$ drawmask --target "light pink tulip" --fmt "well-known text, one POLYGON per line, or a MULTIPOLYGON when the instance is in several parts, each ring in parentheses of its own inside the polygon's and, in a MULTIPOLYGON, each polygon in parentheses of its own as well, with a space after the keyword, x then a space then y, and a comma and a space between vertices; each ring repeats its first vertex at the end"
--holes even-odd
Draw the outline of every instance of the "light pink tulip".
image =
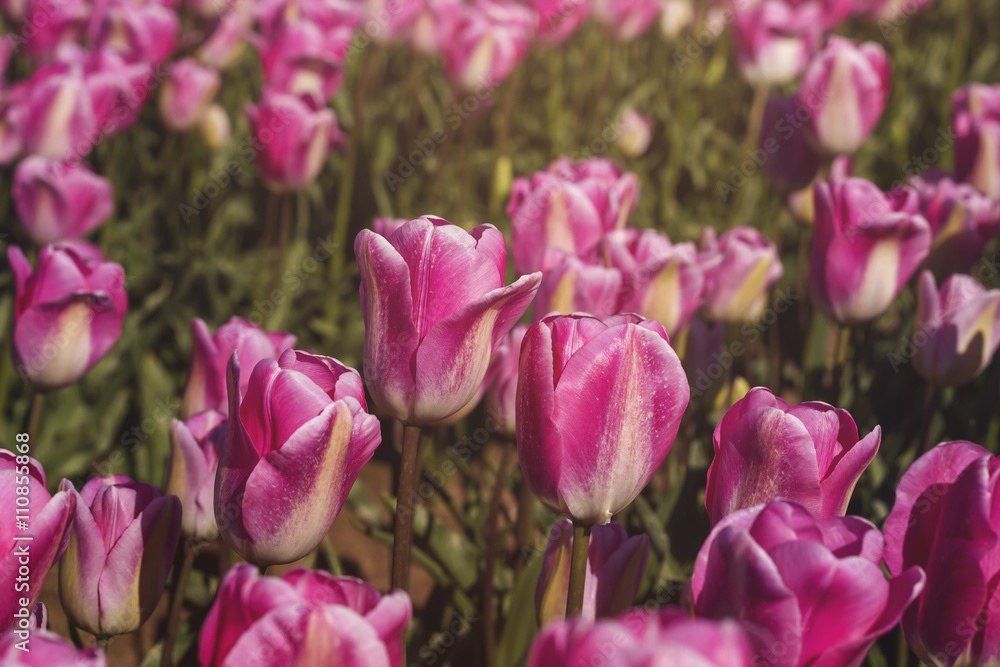
POLYGON ((107 667, 107 660, 103 651, 96 647, 77 650, 72 643, 53 632, 41 629, 31 631, 30 640, 26 641, 14 631, 0 636, 0 663, 13 667, 107 667))
POLYGON ((422 0, 420 11, 414 19, 409 31, 409 39, 411 47, 420 54, 433 55, 443 52, 452 39, 464 12, 464 4, 462 0, 422 0))
POLYGON ((172 129, 181 131, 190 129, 195 126, 202 120, 220 85, 221 79, 216 70, 200 65, 194 58, 186 58, 171 64, 167 77, 161 85, 159 101, 160 114, 166 125, 172 129))
POLYGON ((486 394, 487 415, 497 422, 499 433, 512 440, 516 434, 515 408, 516 404, 516 392, 521 345, 527 329, 525 325, 517 325, 503 338, 494 355, 491 365, 494 369, 494 379, 486 394))
POLYGON ((595 19, 611 32, 616 39, 624 41, 630 41, 642 35, 655 20, 660 10, 660 0, 592 0, 592 9, 595 19))
POLYGON ((116 52, 129 63, 142 62, 156 67, 173 53, 180 26, 178 17, 173 10, 155 2, 136 3, 131 0, 107 0, 98 6, 91 16, 88 31, 89 42, 97 51, 106 50, 116 52))
POLYGON ((624 275, 617 268, 604 266, 595 259, 587 261, 555 249, 550 256, 553 265, 546 270, 533 305, 533 318, 536 322, 552 312, 564 314, 586 313, 601 319, 623 312, 623 306, 627 297, 624 275))
POLYGON ((209 66, 219 70, 226 70, 238 61, 240 56, 244 52, 254 19, 254 15, 249 2, 240 2, 228 8, 207 38, 199 47, 196 54, 199 60, 209 66))
POLYGON ((538 15, 527 7, 518 4, 493 0, 476 0, 472 4, 466 5, 449 43, 445 45, 444 58, 446 71, 457 86, 466 91, 474 92, 486 91, 491 95, 495 90, 513 71, 517 64, 528 52, 537 26, 538 15))
POLYGON ((619 122, 617 144, 619 148, 627 157, 636 158, 644 155, 647 151, 652 138, 653 123, 650 119, 630 108, 623 113, 619 122))
POLYGON ((542 42, 554 46, 564 42, 576 31, 589 15, 591 8, 591 0, 532 0, 530 3, 539 16, 537 35, 542 42))
POLYGON ((36 243, 44 244, 77 238, 96 228, 112 214, 114 207, 111 185, 108 180, 93 173, 85 165, 55 162, 36 156, 31 156, 19 163, 15 172, 12 191, 16 211, 24 229, 36 243))
POLYGON ((167 463, 164 487, 165 493, 179 498, 183 508, 181 530, 183 536, 193 542, 207 542, 215 540, 219 535, 214 509, 214 493, 216 476, 221 450, 224 445, 226 434, 226 415, 212 410, 206 410, 183 422, 176 419, 172 420, 170 430, 170 453, 167 463))
POLYGON ((73 60, 83 63, 87 87, 91 95, 97 132, 90 140, 90 145, 76 148, 77 159, 82 158, 94 144, 126 129, 136 122, 151 92, 157 85, 152 68, 148 64, 141 62, 130 63, 113 51, 108 50, 87 54, 81 54, 73 60))
POLYGON ((952 122, 955 139, 955 176, 957 180, 968 182, 992 199, 1000 199, 1000 85, 989 86, 982 84, 974 83, 955 92, 952 99, 952 122))
POLYGON ((733 11, 732 24, 730 28, 737 63, 744 78, 753 85, 762 87, 782 85, 791 81, 803 71, 812 56, 818 49, 823 30, 824 12, 820 3, 778 0, 754 0, 739 4, 733 11))
POLYGON ((776 245, 754 228, 741 226, 729 230, 717 239, 713 228, 706 226, 701 237, 699 258, 705 277, 706 287, 703 311, 706 318, 712 321, 731 323, 756 320, 763 314, 769 289, 784 273, 776 245))

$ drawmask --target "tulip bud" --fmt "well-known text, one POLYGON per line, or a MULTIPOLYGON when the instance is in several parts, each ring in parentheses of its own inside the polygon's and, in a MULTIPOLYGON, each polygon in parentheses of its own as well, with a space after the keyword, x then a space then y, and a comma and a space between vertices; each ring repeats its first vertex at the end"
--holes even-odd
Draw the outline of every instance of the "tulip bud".
POLYGON ((484 89, 491 94, 499 84, 511 74, 519 61, 527 54, 537 25, 538 15, 530 9, 515 3, 504 3, 497 0, 479 0, 473 4, 466 5, 450 42, 445 45, 445 68, 452 79, 463 90, 476 93, 484 89))
POLYGON ((6 665, 21 667, 52 667, 56 666, 77 667, 107 667, 107 660, 103 651, 96 647, 77 650, 70 642, 53 632, 41 628, 31 630, 30 641, 25 641, 23 637, 12 631, 0 636, 0 662, 6 665))
POLYGON ((617 269, 586 261, 556 250, 550 256, 554 265, 544 273, 533 308, 533 319, 536 321, 553 312, 562 314, 587 313, 601 319, 620 313, 626 297, 622 272, 617 269))
POLYGON ((952 99, 952 122, 955 139, 955 176, 957 180, 968 182, 992 199, 1000 199, 1000 86, 988 86, 981 84, 972 84, 955 92, 952 99))
MULTIPOLYGON (((629 538, 622 523, 613 522, 604 526, 595 526, 591 532, 587 562, 582 615, 589 620, 620 615, 632 606, 648 562, 649 538, 643 534, 629 538)), ((535 598, 539 625, 543 627, 551 621, 565 619, 573 543, 573 523, 564 519, 553 526, 549 536, 535 598)))
POLYGON ((63 608, 72 624, 99 637, 106 637, 133 632, 149 618, 161 598, 179 538, 182 511, 180 501, 174 496, 162 496, 155 486, 133 481, 121 474, 90 479, 78 493, 67 479, 63 481, 59 489, 75 496, 76 504, 69 546, 59 564, 59 590, 63 608))
POLYGON ((527 329, 525 325, 517 325, 502 340, 494 355, 491 365, 494 370, 494 379, 486 394, 487 415, 497 423, 500 434, 510 439, 514 438, 516 434, 515 405, 521 344, 527 329))
POLYGON ((31 156, 19 163, 15 172, 12 193, 17 214, 26 232, 36 243, 45 244, 79 237, 96 228, 112 214, 114 206, 110 181, 90 171, 86 166, 76 163, 62 163, 50 161, 38 156, 31 156))
POLYGON ((818 47, 823 33, 823 10, 819 3, 799 3, 794 5, 778 0, 764 0, 760 2, 742 4, 733 10, 731 36, 738 66, 744 78, 753 85, 759 87, 779 86, 788 83, 801 73, 818 47))
POLYGON ((551 46, 555 46, 563 43, 577 30, 587 17, 590 11, 590 2, 586 0, 532 0, 531 4, 539 17, 537 35, 540 41, 551 46))
POLYGON ((226 418, 224 414, 211 410, 206 410, 184 422, 175 419, 171 421, 170 436, 170 455, 167 462, 165 492, 180 499, 183 508, 181 530, 183 536, 192 542, 208 542, 218 538, 219 532, 214 513, 214 488, 220 453, 226 437, 226 418))
POLYGON ((156 67, 173 53, 179 28, 179 20, 174 10, 154 2, 137 3, 130 0, 110 0, 98 7, 90 22, 89 41, 93 48, 100 51, 107 50, 117 53, 128 62, 143 62, 156 67))
POLYGON ((648 149, 652 136, 652 121, 632 109, 628 109, 622 115, 619 126, 619 134, 617 144, 620 150, 628 157, 635 158, 642 156, 648 149))
POLYGON ((13 356, 18 372, 25 381, 41 391, 54 390, 76 382, 104 357, 120 336, 122 323, 127 309, 127 299, 124 287, 124 271, 120 265, 108 262, 86 262, 70 249, 59 246, 44 246, 40 252, 37 271, 33 271, 20 249, 13 245, 8 250, 8 259, 15 276, 16 288, 13 356))
POLYGON ((210 104, 206 110, 203 118, 200 124, 201 135, 207 146, 213 149, 219 149, 228 141, 231 135, 231 126, 228 114, 223 107, 217 104, 210 104))
POLYGON ((611 32, 616 39, 623 41, 630 41, 642 35, 654 21, 660 9, 660 0, 593 0, 592 7, 595 19, 611 32))
POLYGON ((460 0, 423 0, 421 10, 415 17, 409 32, 409 39, 411 47, 418 53, 425 55, 433 55, 443 52, 452 38, 464 12, 464 3, 460 0))
POLYGON ((506 245, 502 234, 491 225, 482 225, 468 232, 438 217, 427 216, 408 222, 386 238, 368 230, 360 231, 354 245, 361 276, 361 301, 365 327, 364 369, 370 393, 379 407, 407 424, 426 424, 446 419, 467 404, 480 390, 491 359, 501 339, 524 313, 538 288, 541 273, 524 276, 511 285, 503 287, 506 263, 506 245))
POLYGON ((701 237, 699 258, 706 280, 706 291, 703 311, 707 320, 731 323, 756 320, 762 315, 766 304, 767 291, 784 273, 776 245, 754 228, 740 226, 727 231, 717 241, 714 228, 706 227, 701 237))
POLYGON ((297 96, 312 98, 318 108, 325 106, 327 100, 339 89, 344 77, 343 61, 351 44, 353 31, 344 25, 332 30, 325 30, 315 23, 307 20, 281 22, 269 39, 257 41, 266 85, 270 89, 297 96))
POLYGON ((172 129, 180 131, 187 130, 201 122, 221 82, 220 76, 215 70, 201 65, 192 58, 186 58, 172 64, 161 87, 159 102, 159 111, 166 125, 172 129))

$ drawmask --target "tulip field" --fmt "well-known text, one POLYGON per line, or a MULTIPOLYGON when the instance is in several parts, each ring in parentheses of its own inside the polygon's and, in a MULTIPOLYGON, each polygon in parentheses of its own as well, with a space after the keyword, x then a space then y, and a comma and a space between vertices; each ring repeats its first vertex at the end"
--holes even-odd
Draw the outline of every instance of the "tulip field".
POLYGON ((1000 0, 0 0, 0 314, 0 666, 53 667, 689 667, 968 667, 1000 664, 1000 151, 1000 0))

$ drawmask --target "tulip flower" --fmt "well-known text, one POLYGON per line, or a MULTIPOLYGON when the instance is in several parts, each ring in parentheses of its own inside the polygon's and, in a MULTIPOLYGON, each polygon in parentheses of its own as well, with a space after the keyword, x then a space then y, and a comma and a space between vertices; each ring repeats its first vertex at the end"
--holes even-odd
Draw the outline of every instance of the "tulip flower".
POLYGON ((0 584, 6 592, 0 599, 0 632, 16 629, 24 630, 30 626, 31 619, 21 615, 22 608, 29 615, 34 607, 48 572, 67 547, 75 503, 75 497, 62 491, 51 496, 47 490, 45 473, 38 461, 26 455, 18 455, 6 449, 0 449, 0 500, 7 510, 0 522, 0 555, 0 584), (17 488, 27 488, 27 495, 17 494, 17 488), (27 600, 27 604, 21 605, 22 598, 27 600))
POLYGON ((955 92, 952 99, 952 124, 955 137, 955 176, 957 180, 968 182, 992 199, 1000 199, 1000 85, 989 86, 974 83, 955 92))
POLYGON ((82 164, 54 162, 38 156, 31 156, 19 163, 14 175, 12 193, 18 217, 27 233, 36 243, 47 244, 79 237, 96 228, 112 214, 114 207, 111 185, 108 180, 95 174, 82 164))
POLYGON ((72 624, 103 638, 135 631, 149 618, 159 601, 165 586, 179 538, 181 523, 181 502, 174 496, 162 496, 155 486, 133 481, 122 474, 90 479, 78 493, 67 479, 62 482, 60 489, 74 496, 76 504, 69 546, 59 563, 59 592, 63 608, 72 624))
POLYGON ((77 155, 81 157, 98 141, 123 131, 135 123, 155 83, 152 70, 147 63, 129 63, 114 51, 100 51, 92 54, 81 54, 74 60, 83 63, 86 74, 86 83, 91 95, 98 134, 90 138, 89 145, 77 148, 77 155))
POLYGON ((626 298, 620 311, 638 313, 648 318, 658 320, 672 337, 677 334, 701 305, 705 288, 705 277, 698 260, 698 252, 693 243, 672 244, 666 234, 653 230, 622 229, 610 233, 602 240, 601 251, 608 265, 618 269, 624 275, 627 286, 625 290, 626 298))
POLYGON ((434 55, 442 52, 451 40, 464 12, 464 5, 462 0, 423 0, 419 12, 413 20, 409 33, 410 46, 418 53, 425 55, 434 55))
POLYGON ((325 107, 317 109, 296 96, 278 92, 265 92, 264 97, 259 105, 250 105, 245 108, 259 149, 257 159, 265 185, 275 192, 299 191, 314 181, 325 163, 329 150, 342 141, 343 137, 338 128, 335 114, 325 107))
POLYGON ((181 528, 182 535, 194 542, 206 542, 215 540, 219 535, 214 510, 214 494, 216 474, 220 455, 226 436, 226 415, 212 410, 206 410, 183 422, 175 419, 171 421, 170 436, 170 455, 167 463, 165 492, 180 499, 183 509, 181 528))
POLYGON ((797 95, 810 111, 810 134, 817 148, 829 154, 847 154, 855 152, 870 135, 883 112, 889 93, 890 73, 887 55, 881 46, 873 42, 857 45, 845 38, 831 36, 823 50, 813 59, 805 73, 797 95))
POLYGON ((805 508, 818 520, 844 515, 857 481, 877 452, 882 437, 879 426, 861 440, 856 425, 849 412, 820 402, 808 402, 791 406, 766 388, 758 387, 753 389, 731 408, 716 427, 713 437, 715 457, 709 469, 705 505, 713 525, 735 511, 780 498, 793 501, 805 508))
POLYGON ((238 351, 233 353, 228 369, 229 422, 216 477, 214 509, 216 521, 225 542, 246 559, 261 566, 292 562, 308 554, 323 538, 339 513, 362 466, 370 459, 381 440, 379 421, 368 414, 359 373, 335 360, 288 349, 277 359, 263 359, 253 368, 245 394, 240 389, 241 369, 238 351))
POLYGON ((353 31, 345 26, 340 26, 334 30, 326 31, 315 23, 307 20, 283 21, 269 38, 257 40, 257 47, 260 54, 265 83, 271 89, 298 96, 312 96, 318 109, 325 106, 327 100, 339 89, 344 77, 343 62, 351 43, 353 31))
POLYGON ((727 323, 735 323, 757 320, 764 311, 768 289, 783 275, 783 267, 775 245, 754 228, 740 226, 727 231, 717 239, 713 228, 706 227, 701 237, 699 258, 705 277, 706 287, 703 311, 706 319, 727 323))
POLYGON ((229 7, 212 31, 198 49, 196 54, 198 59, 205 64, 218 70, 226 70, 239 60, 245 49, 247 43, 246 38, 255 19, 250 3, 241 2, 229 7))
POLYGON ((494 355, 491 365, 495 370, 494 379, 486 394, 487 414, 497 422, 499 433, 512 440, 516 434, 515 408, 516 402, 516 392, 521 345, 527 329, 525 325, 517 325, 503 338, 494 355))
POLYGON ((411 0, 407 2, 400 2, 396 0, 362 0, 366 13, 365 24, 377 28, 370 31, 371 39, 380 44, 388 44, 401 39, 408 33, 421 10, 425 0, 411 0))
POLYGON ((620 150, 628 157, 635 158, 642 156, 648 149, 652 136, 652 121, 633 109, 627 109, 622 115, 619 124, 619 133, 617 144, 620 150))
POLYGON ((694 24, 694 10, 691 0, 661 0, 660 28, 662 35, 668 40, 673 40, 680 36, 682 32, 694 24))
MULTIPOLYGON (((645 534, 629 538, 623 525, 616 521, 604 526, 595 526, 590 536, 586 569, 584 601, 582 615, 589 620, 620 615, 632 606, 648 562, 649 539, 645 534)), ((540 576, 536 590, 535 602, 539 625, 544 627, 548 622, 565 619, 574 536, 572 522, 563 520, 554 525, 549 535, 540 576)))
POLYGON ((85 155, 89 150, 97 125, 91 95, 85 82, 83 70, 78 66, 55 64, 38 68, 30 79, 22 101, 24 111, 20 111, 23 124, 20 129, 23 134, 24 147, 27 151, 50 159, 65 160, 77 155, 85 155), (77 152, 80 146, 86 149, 82 152, 77 152))
POLYGON ((553 266, 546 271, 539 287, 533 310, 533 316, 536 321, 553 312, 565 314, 588 313, 600 319, 620 313, 627 297, 623 275, 618 269, 580 259, 556 250, 550 255, 553 266))
POLYGON ((566 157, 550 164, 546 171, 534 174, 531 179, 519 178, 514 181, 507 213, 511 216, 512 250, 515 267, 522 273, 549 269, 554 261, 551 251, 558 250, 583 257, 592 251, 605 233, 624 226, 635 207, 638 197, 638 180, 634 173, 624 173, 608 160, 595 159, 575 164, 566 157))
POLYGON ((16 287, 13 351, 14 361, 20 375, 28 383, 42 391, 54 390, 76 382, 104 357, 118 339, 127 307, 127 299, 124 287, 124 271, 120 265, 108 262, 86 262, 71 249, 60 246, 44 246, 40 252, 37 271, 33 271, 19 247, 13 246, 8 249, 8 258, 15 277, 16 287))
POLYGON ((616 39, 623 41, 630 41, 642 35, 655 20, 660 10, 660 0, 592 0, 592 8, 595 19, 611 32, 616 39))
POLYGON ((39 59, 48 59, 55 55, 61 45, 78 42, 84 36, 92 10, 91 4, 85 0, 64 0, 57 2, 50 0, 27 0, 26 6, 25 26, 20 35, 24 40, 24 50, 29 56, 39 59))
POLYGON ((901 570, 889 581, 880 570, 884 549, 882 534, 874 525, 858 517, 833 517, 818 522, 807 510, 794 503, 780 500, 731 513, 715 526, 698 555, 688 594, 696 616, 713 619, 739 620, 751 635, 756 661, 776 667, 818 664, 859 665, 877 638, 891 630, 924 587, 925 575, 919 566, 901 570))
POLYGON ((489 224, 467 232, 438 217, 426 216, 408 222, 387 238, 363 229, 354 243, 361 276, 361 301, 366 330, 364 368, 370 393, 379 407, 407 424, 426 424, 446 418, 468 403, 480 388, 492 355, 503 337, 526 310, 541 281, 540 273, 524 276, 511 285, 503 287, 507 251, 502 234, 489 224))
POLYGON ((587 17, 591 9, 589 0, 532 0, 531 4, 538 15, 538 26, 537 35, 540 41, 551 46, 555 46, 563 43, 577 30, 587 17))
POLYGON ((691 618, 690 613, 674 608, 667 608, 654 613, 636 610, 616 619, 605 619, 594 623, 584 618, 576 618, 551 624, 543 628, 535 640, 528 657, 527 667, 589 667, 593 665, 614 665, 618 667, 650 667, 666 660, 672 664, 711 667, 742 667, 753 665, 750 641, 746 632, 735 622, 691 618))
POLYGON ((820 3, 808 2, 790 3, 783 0, 761 0, 754 2, 744 3, 733 10, 731 36, 738 66, 745 80, 757 87, 765 87, 782 85, 791 81, 801 73, 818 47, 823 31, 824 15, 820 3))
POLYGON ((410 597, 400 590, 383 596, 373 586, 353 577, 336 577, 321 571, 295 568, 280 578, 260 575, 255 567, 242 563, 233 567, 223 579, 217 596, 200 634, 198 652, 200 663, 205 667, 284 667, 288 665, 343 665, 347 667, 396 667, 403 664, 404 632, 412 616, 410 597))
MULTIPOLYGON (((761 135, 757 151, 749 158, 761 165, 768 180, 781 191, 794 192, 811 185, 819 171, 823 158, 812 146, 809 139, 809 127, 807 123, 809 110, 798 94, 784 98, 772 96, 768 98, 763 117, 761 135)), ((811 186, 808 191, 811 199, 811 186)))
POLYGON ((398 229, 409 221, 405 218, 375 218, 372 222, 372 230, 376 233, 387 238, 398 229))
POLYGON ((98 6, 91 18, 88 33, 90 44, 98 51, 113 51, 129 62, 142 62, 156 67, 173 53, 180 25, 177 14, 171 9, 155 2, 136 3, 129 0, 110 0, 98 6))
POLYGON ((898 189, 891 199, 870 182, 859 178, 817 183, 814 189, 815 229, 810 262, 810 290, 813 302, 827 316, 844 325, 851 325, 869 321, 882 314, 928 254, 931 243, 930 225, 918 212, 916 193, 907 189, 898 189))
POLYGON ((210 148, 215 149, 222 147, 231 136, 231 125, 228 114, 224 108, 218 104, 211 104, 207 108, 199 126, 201 131, 202 136, 205 142, 210 148))
POLYGON ((161 86, 159 102, 160 115, 168 127, 180 131, 191 129, 202 120, 221 83, 221 78, 216 70, 200 65, 194 58, 186 58, 171 64, 167 77, 161 86))
POLYGON ((516 404, 519 459, 526 481, 545 506, 584 525, 609 523, 613 514, 627 506, 649 482, 671 447, 689 398, 689 387, 678 358, 661 323, 634 315, 613 316, 603 321, 587 315, 549 316, 529 328, 522 343, 516 404))
POLYGON ((895 503, 885 523, 885 566, 894 577, 907 569, 924 568, 928 581, 918 602, 909 608, 901 622, 910 647, 928 665, 990 664, 1000 659, 1000 644, 997 640, 1000 621, 996 613, 1000 565, 1000 522, 997 511, 999 461, 989 451, 971 442, 957 441, 936 445, 913 463, 903 475, 896 490, 895 503))
POLYGON ((0 663, 20 667, 53 667, 57 666, 88 667, 107 667, 107 660, 103 650, 93 647, 78 650, 72 643, 53 632, 41 629, 31 631, 30 640, 26 641, 14 631, 0 636, 0 663))
POLYGON ((519 61, 527 54, 537 25, 538 15, 527 7, 497 0, 477 0, 472 4, 466 5, 449 43, 445 45, 444 58, 446 71, 458 87, 466 91, 493 90, 511 74, 519 61))

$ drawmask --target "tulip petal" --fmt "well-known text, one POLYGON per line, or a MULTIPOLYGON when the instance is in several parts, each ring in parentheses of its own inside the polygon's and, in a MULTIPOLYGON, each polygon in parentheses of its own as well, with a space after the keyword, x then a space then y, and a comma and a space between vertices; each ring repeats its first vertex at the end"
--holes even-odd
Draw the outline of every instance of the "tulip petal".
POLYGON ((60 601, 71 623, 95 635, 101 630, 95 622, 100 618, 100 607, 99 584, 105 565, 106 555, 102 533, 84 499, 66 482, 66 490, 75 497, 74 519, 68 547, 60 561, 59 570, 60 601))
POLYGON ((823 516, 843 516, 846 512, 853 491, 860 477, 876 455, 881 441, 881 427, 877 425, 872 432, 844 452, 839 460, 833 464, 827 477, 820 482, 823 492, 823 516))

